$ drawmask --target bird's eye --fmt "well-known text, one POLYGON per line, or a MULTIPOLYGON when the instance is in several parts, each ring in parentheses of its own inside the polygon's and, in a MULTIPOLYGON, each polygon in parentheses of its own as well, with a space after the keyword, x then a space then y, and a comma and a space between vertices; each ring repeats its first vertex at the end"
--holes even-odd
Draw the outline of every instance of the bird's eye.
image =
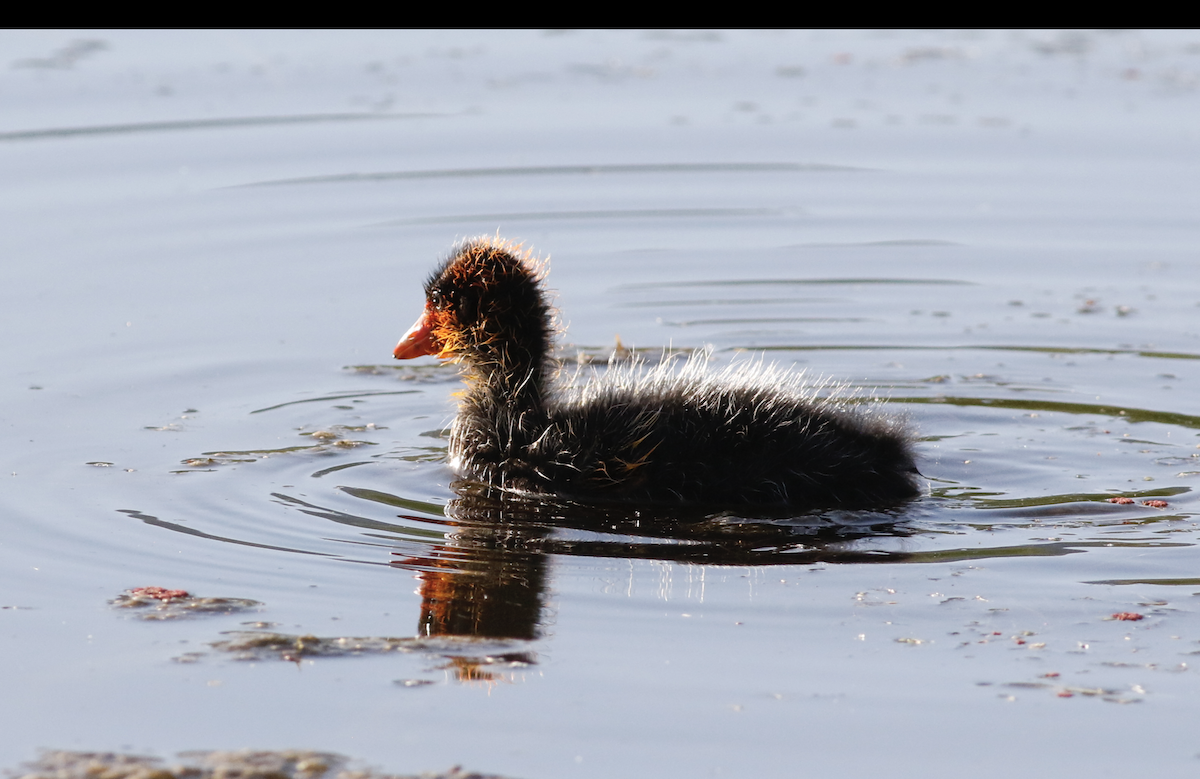
POLYGON ((429 293, 429 301, 435 310, 440 310, 443 306, 443 296, 438 290, 434 290, 429 293))

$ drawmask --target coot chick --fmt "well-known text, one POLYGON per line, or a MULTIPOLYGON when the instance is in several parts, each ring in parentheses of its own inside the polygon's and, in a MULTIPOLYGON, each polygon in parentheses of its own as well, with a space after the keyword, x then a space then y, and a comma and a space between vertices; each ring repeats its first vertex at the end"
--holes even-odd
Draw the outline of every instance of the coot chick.
POLYGON ((541 270, 522 248, 494 237, 463 242, 427 279, 425 311, 393 351, 397 360, 431 354, 460 363, 467 386, 450 434, 451 464, 463 477, 514 492, 552 494, 580 500, 772 508, 870 508, 891 506, 918 494, 910 435, 899 420, 881 413, 878 406, 820 397, 801 384, 801 375, 752 364, 709 373, 702 355, 681 367, 616 366, 577 387, 557 382, 558 364, 552 357, 554 312, 543 289, 541 270))

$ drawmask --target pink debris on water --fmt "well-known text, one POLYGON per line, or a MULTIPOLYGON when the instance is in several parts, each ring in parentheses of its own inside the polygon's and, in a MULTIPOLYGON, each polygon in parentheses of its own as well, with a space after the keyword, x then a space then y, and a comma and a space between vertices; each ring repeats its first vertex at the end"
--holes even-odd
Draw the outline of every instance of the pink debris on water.
POLYGON ((1133 612, 1120 612, 1112 614, 1111 619, 1121 621, 1138 621, 1144 619, 1144 615, 1133 612))
POLYGON ((128 592, 133 596, 141 596, 148 597, 164 601, 168 601, 190 597, 189 593, 185 590, 173 590, 156 586, 141 587, 133 588, 128 592))

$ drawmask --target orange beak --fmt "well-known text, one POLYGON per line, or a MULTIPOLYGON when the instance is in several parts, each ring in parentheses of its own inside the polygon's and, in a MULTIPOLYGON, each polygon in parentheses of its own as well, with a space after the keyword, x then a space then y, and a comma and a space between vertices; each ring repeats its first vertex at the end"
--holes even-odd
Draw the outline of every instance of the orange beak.
POLYGON ((434 346, 432 334, 432 318, 430 310, 427 306, 423 313, 416 322, 404 335, 394 350, 393 354, 396 359, 408 359, 426 355, 433 355, 438 353, 439 349, 434 346))

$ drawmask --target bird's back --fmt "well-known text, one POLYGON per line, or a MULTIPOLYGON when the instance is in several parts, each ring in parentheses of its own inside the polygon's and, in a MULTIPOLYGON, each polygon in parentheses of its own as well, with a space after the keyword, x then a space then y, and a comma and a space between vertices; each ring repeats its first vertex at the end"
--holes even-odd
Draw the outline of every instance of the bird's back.
POLYGON ((461 460, 469 474, 500 481, 518 489, 596 500, 734 505, 855 508, 893 504, 915 495, 915 468, 906 429, 892 417, 876 412, 874 405, 820 398, 812 388, 803 388, 800 376, 757 366, 734 368, 710 376, 701 360, 692 360, 681 368, 619 368, 563 392, 538 413, 507 419, 506 430, 492 430, 505 442, 489 446, 489 452, 463 450, 461 460))

